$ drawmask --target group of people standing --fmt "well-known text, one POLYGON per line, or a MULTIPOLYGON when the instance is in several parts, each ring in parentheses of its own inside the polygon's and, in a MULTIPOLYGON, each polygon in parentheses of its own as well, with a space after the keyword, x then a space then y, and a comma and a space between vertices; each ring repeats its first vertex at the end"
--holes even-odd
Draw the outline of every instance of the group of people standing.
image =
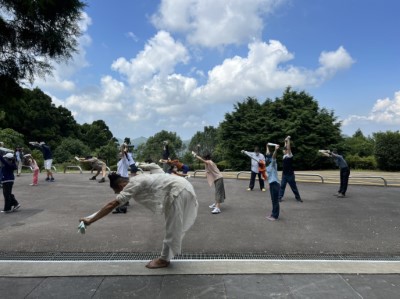
MULTIPOLYGON (((280 202, 282 202, 285 193, 286 185, 289 184, 297 202, 303 202, 296 183, 293 162, 293 154, 291 148, 291 137, 287 136, 285 139, 285 144, 283 149, 282 174, 281 180, 279 180, 278 175, 277 163, 276 158, 277 152, 280 147, 278 144, 271 143, 267 143, 266 148, 266 156, 260 153, 259 147, 255 147, 254 152, 249 152, 244 150, 240 151, 251 158, 251 174, 249 186, 247 190, 252 191, 255 185, 255 179, 258 175, 260 190, 266 192, 264 180, 268 180, 272 204, 272 213, 265 218, 271 221, 275 221, 279 218, 280 206, 280 202), (269 150, 269 146, 274 146, 275 149, 272 155, 269 150)), ((337 194, 334 194, 339 198, 344 198, 346 194, 350 172, 350 170, 345 159, 335 151, 322 151, 321 153, 325 156, 332 158, 340 169, 340 186, 337 194)))

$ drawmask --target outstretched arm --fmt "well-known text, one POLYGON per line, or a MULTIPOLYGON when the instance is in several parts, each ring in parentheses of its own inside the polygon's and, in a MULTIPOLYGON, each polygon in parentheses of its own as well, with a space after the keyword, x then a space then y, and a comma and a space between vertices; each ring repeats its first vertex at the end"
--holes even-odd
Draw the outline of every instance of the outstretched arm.
POLYGON ((89 225, 94 222, 95 222, 100 219, 107 215, 117 207, 118 207, 120 203, 116 200, 113 200, 105 205, 105 206, 92 217, 84 217, 79 220, 80 221, 82 221, 86 224, 84 225, 89 225))
POLYGON ((277 154, 278 150, 280 147, 281 146, 277 145, 276 144, 275 149, 272 156, 273 159, 276 159, 277 154))
POLYGON ((269 156, 270 154, 268 143, 266 145, 266 155, 269 156))
POLYGON ((203 159, 203 158, 199 156, 193 151, 192 150, 192 154, 194 157, 195 158, 199 160, 204 163, 207 163, 207 161, 203 159))

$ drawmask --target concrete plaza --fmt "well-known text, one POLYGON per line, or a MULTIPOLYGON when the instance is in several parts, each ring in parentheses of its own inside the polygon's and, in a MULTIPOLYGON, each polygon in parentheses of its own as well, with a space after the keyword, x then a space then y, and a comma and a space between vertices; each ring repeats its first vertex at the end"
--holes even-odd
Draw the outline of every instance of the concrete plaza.
POLYGON ((244 298, 380 298, 397 298, 400 291, 400 195, 398 187, 350 185, 346 199, 339 199, 331 195, 337 192, 338 184, 298 183, 304 203, 297 203, 288 185, 281 207, 280 221, 270 222, 264 218, 271 210, 270 193, 258 190, 246 191, 248 180, 224 179, 227 198, 220 215, 212 215, 208 206, 213 200, 214 189, 209 187, 204 177, 189 178, 198 196, 199 214, 195 224, 185 237, 183 245, 183 256, 173 260, 169 269, 149 270, 143 267, 148 260, 134 258, 138 256, 156 256, 161 249, 164 217, 152 213, 133 201, 127 214, 111 214, 89 227, 85 236, 77 233, 78 218, 96 211, 115 196, 107 183, 101 184, 89 180, 90 173, 55 174, 56 182, 46 183, 42 173, 39 186, 29 186, 31 175, 26 173, 16 179, 14 193, 22 206, 16 213, 0 215, 0 291, 8 298, 244 298), (113 260, 104 260, 104 256, 117 255, 113 260), (19 287, 9 290, 9 284, 19 287), (56 256, 71 257, 65 260, 56 256))

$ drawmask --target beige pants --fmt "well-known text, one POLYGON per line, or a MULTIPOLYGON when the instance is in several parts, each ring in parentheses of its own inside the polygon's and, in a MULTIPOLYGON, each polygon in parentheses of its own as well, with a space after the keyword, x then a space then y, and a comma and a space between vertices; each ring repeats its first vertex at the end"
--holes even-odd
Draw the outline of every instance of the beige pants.
POLYGON ((161 259, 168 260, 181 253, 181 247, 183 238, 186 233, 194 223, 197 216, 198 203, 195 195, 187 190, 183 190, 170 206, 165 214, 165 226, 166 230, 161 253, 161 259))

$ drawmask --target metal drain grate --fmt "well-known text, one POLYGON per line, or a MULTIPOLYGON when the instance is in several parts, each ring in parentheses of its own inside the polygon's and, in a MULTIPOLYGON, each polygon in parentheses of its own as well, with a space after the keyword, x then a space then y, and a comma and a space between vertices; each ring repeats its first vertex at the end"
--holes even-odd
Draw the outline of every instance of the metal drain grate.
MULTIPOLYGON (((331 254, 274 254, 252 253, 229 253, 225 254, 193 253, 187 253, 176 256, 174 259, 181 260, 336 260, 341 261, 348 260, 371 261, 400 261, 400 255, 367 255, 361 254, 357 255, 331 254)), ((116 252, 106 252, 102 253, 90 252, 83 253, 67 252, 0 252, 0 261, 105 261, 138 260, 150 260, 159 256, 159 253, 116 252)))

